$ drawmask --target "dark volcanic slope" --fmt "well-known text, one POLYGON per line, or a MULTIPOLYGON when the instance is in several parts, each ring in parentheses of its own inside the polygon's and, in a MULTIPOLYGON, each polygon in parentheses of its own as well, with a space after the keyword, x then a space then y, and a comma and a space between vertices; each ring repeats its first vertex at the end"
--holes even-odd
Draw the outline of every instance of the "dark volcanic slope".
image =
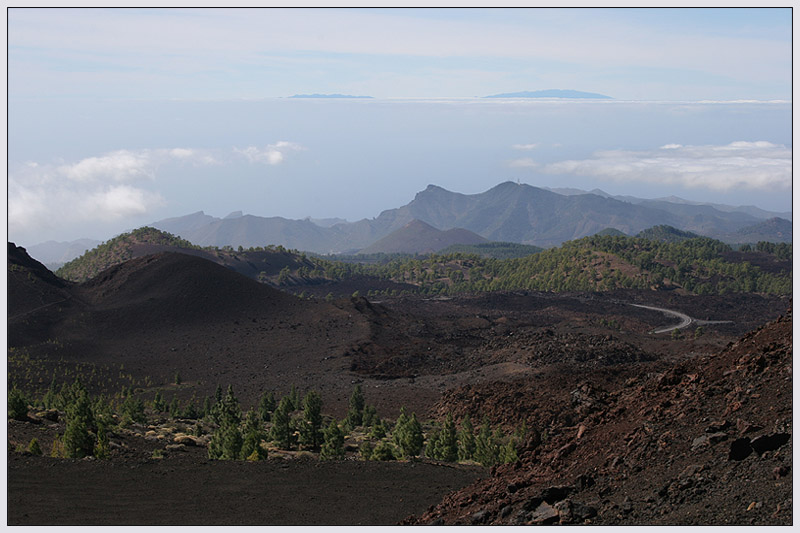
POLYGON ((280 313, 290 316, 304 306, 298 299, 267 286, 241 276, 210 261, 177 253, 162 253, 138 258, 110 268, 79 287, 78 292, 85 300, 95 305, 97 310, 111 321, 111 325, 124 328, 176 326, 181 324, 206 323, 223 318, 236 319, 246 316, 272 317, 280 313))
POLYGON ((332 400, 346 396, 352 384, 331 377, 349 373, 349 364, 340 356, 370 332, 365 319, 344 301, 338 307, 328 303, 302 300, 271 288, 204 259, 183 254, 163 253, 135 259, 109 269, 87 283, 72 287, 67 294, 75 302, 72 306, 52 305, 36 310, 16 320, 12 310, 9 322, 9 345, 39 358, 87 364, 124 366, 124 372, 156 384, 168 383, 177 371, 182 375, 187 394, 209 394, 218 385, 235 384, 241 399, 250 404, 264 388, 285 392, 292 383, 302 387, 319 387, 324 396, 328 391, 332 400), (335 390, 325 391, 328 383, 335 390))
POLYGON ((16 246, 13 242, 8 242, 7 256, 8 284, 8 309, 9 317, 21 316, 42 307, 55 304, 67 300, 71 297, 69 292, 67 283, 54 275, 43 265, 29 256, 24 248, 16 246))
POLYGON ((755 525, 792 524, 792 310, 786 316, 752 332, 716 355, 690 358, 661 374, 633 376, 622 383, 603 375, 575 376, 475 387, 447 396, 440 407, 448 412, 481 398, 480 405, 499 419, 499 412, 511 413, 526 405, 529 426, 536 430, 521 450, 520 462, 493 469, 493 476, 452 495, 420 519, 421 523, 476 524, 532 524, 565 523, 676 525, 681 524, 755 525))

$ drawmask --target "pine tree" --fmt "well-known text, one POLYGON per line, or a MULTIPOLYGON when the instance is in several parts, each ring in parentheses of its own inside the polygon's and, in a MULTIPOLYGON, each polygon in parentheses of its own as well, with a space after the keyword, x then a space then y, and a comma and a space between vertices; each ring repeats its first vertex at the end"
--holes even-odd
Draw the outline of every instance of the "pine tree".
POLYGON ((8 417, 17 420, 26 420, 27 418, 28 406, 27 401, 24 395, 15 385, 8 393, 8 417))
POLYGON ((291 403, 291 411, 295 411, 301 408, 299 392, 296 386, 293 383, 290 390, 289 396, 291 403))
POLYGON ((169 415, 174 419, 179 418, 180 414, 180 407, 177 398, 174 394, 172 400, 169 406, 169 415))
POLYGON ((395 444, 399 445, 400 441, 403 431, 404 426, 408 423, 409 418, 406 412, 405 407, 401 407, 400 413, 395 423, 394 428, 392 432, 392 439, 395 444))
POLYGON ((210 416, 212 415, 213 407, 214 403, 211 397, 207 396, 204 400, 200 416, 203 417, 210 416))
POLYGON ((489 427, 488 419, 484 418, 483 422, 476 440, 476 449, 474 459, 485 466, 492 466, 498 462, 498 454, 491 431, 489 427))
POLYGON ((301 427, 301 441, 307 446, 316 451, 320 448, 323 439, 322 430, 322 416, 321 412, 322 406, 322 400, 320 396, 317 392, 312 390, 304 397, 303 404, 303 424, 301 427))
POLYGON ((166 405, 164 401, 160 390, 156 391, 153 402, 153 411, 160 413, 165 411, 166 405))
POLYGON ((397 455, 396 451, 390 442, 382 440, 375 447, 373 451, 371 456, 371 460, 378 461, 388 461, 397 459, 397 455))
POLYGON ((373 444, 369 440, 365 440, 359 447, 359 451, 362 459, 367 461, 371 460, 374 448, 373 444))
POLYGON ((505 444, 501 446, 500 450, 500 454, 499 458, 501 463, 510 463, 514 462, 518 460, 518 456, 515 443, 513 439, 509 439, 505 444))
POLYGON ((464 461, 472 460, 475 454, 476 444, 474 433, 474 429, 469 414, 466 414, 461 423, 461 430, 459 434, 459 448, 458 450, 459 460, 464 461))
POLYGON ((107 459, 110 455, 110 444, 105 422, 98 422, 97 433, 96 431, 97 439, 93 452, 94 456, 99 459, 107 459))
POLYGON ((259 402, 259 414, 262 421, 266 422, 270 421, 272 412, 276 409, 276 402, 274 392, 271 391, 267 392, 265 391, 262 395, 259 402))
POLYGON ((437 459, 449 462, 455 462, 458 458, 458 448, 456 427, 451 414, 448 413, 446 419, 435 445, 435 454, 437 459))
POLYGON ((362 425, 366 428, 372 427, 378 420, 377 410, 375 406, 371 405, 365 405, 363 413, 362 421, 362 425))
POLYGON ((280 448, 289 449, 292 447, 294 439, 294 430, 291 418, 291 399, 287 396, 283 396, 272 416, 272 422, 273 424, 271 429, 270 438, 277 443, 280 448))
POLYGON ((320 455, 321 460, 344 459, 344 434, 335 420, 332 420, 324 432, 324 441, 321 448, 320 455))
POLYGON ((187 419, 196 419, 200 417, 198 409, 196 405, 196 399, 194 394, 188 403, 185 406, 182 410, 181 417, 187 419))
POLYGON ((49 409, 56 408, 56 405, 58 394, 56 386, 55 374, 48 389, 48 390, 43 398, 43 405, 45 409, 49 409))
POLYGON ((225 396, 212 407, 211 419, 220 426, 225 425, 229 423, 238 426, 241 421, 241 409, 237 398, 234 393, 232 385, 229 385, 225 396))
POLYGON ((365 401, 360 384, 356 384, 354 388, 349 401, 349 407, 346 418, 347 426, 351 429, 362 425, 365 401))
POLYGON ((267 450, 261 446, 261 441, 266 439, 266 433, 262 428, 259 414, 254 410, 251 409, 246 416, 243 434, 243 443, 241 451, 241 458, 249 460, 262 460, 267 458, 267 450))
POLYGON ((228 420, 214 434, 209 444, 208 453, 210 459, 231 460, 239 459, 243 445, 243 441, 241 433, 237 425, 228 420))
POLYGON ((439 439, 440 431, 439 429, 432 429, 428 436, 425 446, 425 454, 427 458, 434 459, 439 459, 438 455, 437 444, 439 439))
POLYGON ((71 403, 67 406, 66 413, 67 422, 63 442, 66 457, 77 458, 85 457, 93 453, 95 440, 90 431, 94 423, 88 395, 85 390, 71 403))
POLYGON ((131 391, 126 391, 125 398, 120 407, 120 413, 131 421, 142 423, 146 422, 146 416, 144 410, 144 404, 143 400, 135 398, 131 391))
POLYGON ((374 424, 370 433, 370 437, 374 439, 379 440, 387 436, 387 430, 385 422, 382 420, 378 419, 376 423, 374 424))
POLYGON ((414 412, 411 417, 406 419, 405 423, 400 427, 396 429, 397 433, 397 442, 402 456, 409 458, 415 457, 421 453, 424 442, 424 438, 421 425, 414 412))

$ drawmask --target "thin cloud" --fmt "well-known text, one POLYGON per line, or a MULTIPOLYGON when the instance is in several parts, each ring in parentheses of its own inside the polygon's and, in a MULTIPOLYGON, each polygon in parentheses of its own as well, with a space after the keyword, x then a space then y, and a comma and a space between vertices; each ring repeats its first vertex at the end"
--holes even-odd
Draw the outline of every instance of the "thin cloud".
POLYGON ((72 180, 80 182, 103 181, 127 182, 134 181, 144 178, 151 180, 155 178, 155 172, 158 166, 172 160, 202 164, 213 164, 216 159, 198 150, 183 148, 171 149, 148 149, 135 151, 127 150, 118 150, 99 156, 89 157, 72 164, 65 164, 58 167, 57 172, 72 180))
POLYGON ((250 146, 242 149, 234 148, 234 152, 243 156, 248 159, 251 163, 265 163, 271 165, 277 165, 282 163, 285 159, 288 153, 298 151, 305 150, 306 148, 296 143, 285 141, 280 141, 276 143, 268 145, 262 149, 254 146, 250 146))
POLYGON ((530 144, 516 144, 512 145, 512 149, 519 150, 527 151, 535 149, 540 145, 537 143, 532 143, 530 144))
POLYGON ((47 164, 36 162, 27 162, 10 174, 8 182, 8 219, 10 232, 21 232, 41 228, 51 228, 78 222, 107 222, 145 214, 165 204, 165 200, 159 193, 145 188, 142 184, 151 184, 156 178, 159 166, 174 161, 199 165, 211 164, 217 161, 210 155, 200 150, 182 148, 173 149, 119 150, 96 156, 88 157, 73 163, 47 164))
POLYGON ((667 144, 655 150, 643 151, 610 150, 596 152, 592 159, 563 161, 545 165, 542 171, 549 174, 568 174, 597 177, 614 181, 632 181, 683 186, 690 188, 704 188, 721 191, 737 189, 766 190, 790 190, 792 183, 792 153, 790 148, 763 141, 753 142, 739 141, 724 145, 685 146, 677 144, 667 144))

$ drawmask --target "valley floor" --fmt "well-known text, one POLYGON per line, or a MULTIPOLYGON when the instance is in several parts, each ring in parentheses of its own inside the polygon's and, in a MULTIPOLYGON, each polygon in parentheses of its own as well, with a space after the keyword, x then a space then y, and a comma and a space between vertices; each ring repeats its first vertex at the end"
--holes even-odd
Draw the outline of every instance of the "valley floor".
POLYGON ((12 453, 8 454, 8 525, 393 525, 411 514, 420 514, 450 492, 462 488, 487 472, 481 467, 443 465, 421 462, 389 462, 293 460, 272 459, 255 463, 236 461, 208 461, 201 455, 184 454, 163 459, 69 460, 28 456, 12 453))

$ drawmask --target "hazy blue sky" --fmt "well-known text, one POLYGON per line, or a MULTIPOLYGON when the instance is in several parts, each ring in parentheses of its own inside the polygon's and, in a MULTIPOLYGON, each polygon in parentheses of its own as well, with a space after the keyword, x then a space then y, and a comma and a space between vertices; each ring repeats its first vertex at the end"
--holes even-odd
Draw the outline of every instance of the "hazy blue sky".
POLYGON ((103 238, 150 221, 200 210, 220 217, 235 209, 263 216, 364 218, 406 203, 430 182, 463 193, 481 192, 508 178, 536 185, 603 189, 611 193, 655 197, 673 194, 695 200, 754 205, 773 210, 791 210, 791 9, 462 9, 458 10, 346 9, 226 10, 10 9, 8 13, 9 237, 28 245, 50 239, 103 238), (547 89, 570 89, 610 95, 615 101, 593 102, 478 100, 475 96, 547 89), (374 100, 289 100, 284 97, 300 93, 339 93, 375 96, 374 100))

